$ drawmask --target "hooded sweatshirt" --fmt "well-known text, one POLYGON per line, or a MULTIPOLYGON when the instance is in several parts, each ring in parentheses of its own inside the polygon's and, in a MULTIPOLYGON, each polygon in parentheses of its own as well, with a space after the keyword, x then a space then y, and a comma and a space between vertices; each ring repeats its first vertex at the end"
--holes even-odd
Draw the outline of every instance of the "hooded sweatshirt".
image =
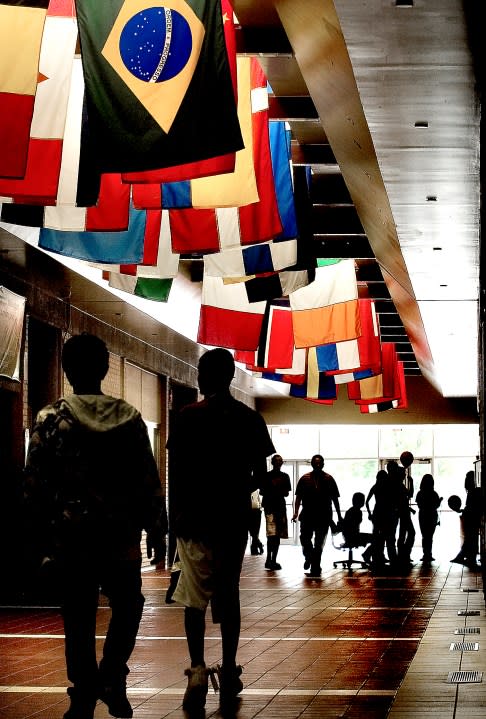
POLYGON ((39 534, 39 541, 45 556, 65 555, 81 557, 101 553, 110 558, 137 559, 142 555, 140 546, 142 529, 149 530, 164 519, 165 507, 158 470, 151 447, 146 426, 138 410, 123 400, 102 395, 71 395, 45 407, 37 415, 28 447, 25 470, 24 495, 39 534))

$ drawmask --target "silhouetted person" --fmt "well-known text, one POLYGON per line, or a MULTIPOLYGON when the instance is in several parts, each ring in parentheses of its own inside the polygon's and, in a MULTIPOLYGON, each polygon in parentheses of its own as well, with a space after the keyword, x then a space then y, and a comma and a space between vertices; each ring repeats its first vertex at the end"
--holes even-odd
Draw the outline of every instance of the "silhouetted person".
POLYGON ((482 510, 482 500, 480 488, 476 486, 475 479, 475 472, 472 470, 467 472, 464 485, 466 492, 466 499, 464 507, 461 512, 459 503, 458 513, 461 513, 463 533, 463 543, 460 550, 452 562, 461 563, 473 569, 478 568, 477 557, 479 550, 479 534, 482 510))
POLYGON ((146 426, 138 410, 123 400, 104 395, 101 390, 101 383, 109 368, 109 354, 103 341, 94 335, 82 334, 67 339, 62 351, 62 367, 75 392, 45 407, 38 413, 31 435, 26 462, 24 487, 26 510, 35 526, 44 557, 58 566, 64 627, 67 675, 73 686, 67 689, 72 701, 64 719, 92 719, 97 699, 101 697, 114 717, 128 718, 134 715, 126 694, 127 664, 134 647, 144 604, 141 575, 141 547, 142 529, 147 530, 147 556, 160 555, 167 530, 166 511, 158 469, 153 455, 146 426), (109 601, 111 615, 99 667, 96 654, 96 619, 100 588, 109 601))
POLYGON ((399 481, 399 524, 397 542, 397 558, 399 563, 403 566, 408 566, 411 562, 411 554, 414 544, 416 533, 412 519, 412 515, 416 511, 409 505, 414 493, 413 480, 407 469, 397 464, 397 477, 399 481))
POLYGON ((339 503, 339 491, 334 477, 323 471, 324 461, 323 455, 315 454, 311 460, 312 471, 301 476, 296 486, 294 512, 292 521, 300 520, 300 540, 305 561, 303 569, 310 569, 311 576, 320 576, 322 571, 321 564, 321 558, 324 545, 332 519, 332 508, 334 504, 339 521, 343 520, 339 503), (299 515, 301 505, 302 509, 299 515))
POLYGON ((173 598, 185 606, 185 628, 191 664, 187 670, 188 684, 183 700, 183 709, 199 713, 205 705, 208 688, 208 669, 205 662, 205 621, 207 606, 211 603, 212 621, 220 624, 222 644, 222 664, 218 671, 220 684, 220 704, 231 707, 243 687, 240 677, 242 668, 236 664, 241 622, 240 615, 239 580, 248 537, 251 492, 260 486, 267 470, 266 458, 275 452, 265 421, 259 413, 231 396, 230 386, 235 370, 233 356, 227 349, 215 348, 202 355, 198 367, 198 381, 203 400, 184 407, 177 416, 167 444, 171 457, 174 491, 175 529, 181 566, 181 574, 173 598))
POLYGON ((434 477, 430 474, 424 474, 421 481, 419 490, 416 496, 416 503, 418 507, 418 517, 419 525, 422 537, 422 545, 423 555, 421 561, 426 562, 434 561, 432 554, 433 537, 437 526, 439 522, 439 516, 438 512, 442 499, 434 489, 434 477))
POLYGON ((264 551, 263 545, 259 537, 261 528, 262 510, 261 497, 258 489, 251 493, 251 509, 249 526, 250 542, 250 551, 252 555, 261 555, 264 551))
POLYGON ((372 556, 372 545, 373 537, 372 533, 361 531, 361 525, 363 517, 362 507, 365 505, 365 495, 361 492, 354 492, 352 499, 352 505, 346 511, 341 523, 341 529, 346 546, 351 547, 357 547, 364 546, 366 548, 362 555, 363 560, 369 564, 372 556))
POLYGON ((286 503, 285 499, 291 491, 291 484, 289 475, 281 470, 283 459, 278 453, 271 458, 272 469, 268 472, 260 489, 266 522, 267 548, 267 555, 265 567, 272 570, 281 570, 281 565, 276 561, 280 545, 280 540, 288 538, 288 525, 286 503))
POLYGON ((391 475, 384 469, 377 471, 375 484, 370 489, 365 502, 369 517, 373 525, 372 556, 373 567, 382 568, 386 561, 384 549, 386 545, 389 563, 395 563, 397 558, 396 543, 396 532, 398 521, 398 508, 400 487, 395 475, 391 475), (373 509, 371 510, 371 500, 374 500, 373 509))

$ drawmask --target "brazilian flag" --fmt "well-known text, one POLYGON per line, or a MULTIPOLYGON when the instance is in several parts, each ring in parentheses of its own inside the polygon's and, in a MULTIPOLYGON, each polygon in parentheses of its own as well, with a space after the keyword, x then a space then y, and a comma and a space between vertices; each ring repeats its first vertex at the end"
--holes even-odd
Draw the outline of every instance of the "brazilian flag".
POLYGON ((224 35, 223 19, 220 0, 85 0, 76 0, 82 60, 85 83, 88 132, 84 133, 81 150, 81 166, 91 166, 96 172, 132 172, 163 168, 203 160, 238 151, 243 147, 224 35))

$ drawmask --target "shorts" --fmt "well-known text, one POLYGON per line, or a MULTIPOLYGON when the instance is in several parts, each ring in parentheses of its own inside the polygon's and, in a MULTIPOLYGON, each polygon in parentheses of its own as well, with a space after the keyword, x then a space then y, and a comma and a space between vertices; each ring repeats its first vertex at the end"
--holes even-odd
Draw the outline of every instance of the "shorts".
POLYGON ((266 533, 267 537, 278 537, 282 539, 288 539, 288 523, 287 516, 273 513, 269 513, 265 515, 266 521, 266 533))
POLYGON ((247 540, 247 530, 239 543, 232 545, 231 550, 228 546, 213 548, 194 540, 177 538, 177 546, 181 567, 181 573, 172 598, 187 607, 205 610, 211 601, 211 606, 213 622, 218 624, 220 615, 219 605, 222 599, 239 601, 239 584, 241 571, 247 540))

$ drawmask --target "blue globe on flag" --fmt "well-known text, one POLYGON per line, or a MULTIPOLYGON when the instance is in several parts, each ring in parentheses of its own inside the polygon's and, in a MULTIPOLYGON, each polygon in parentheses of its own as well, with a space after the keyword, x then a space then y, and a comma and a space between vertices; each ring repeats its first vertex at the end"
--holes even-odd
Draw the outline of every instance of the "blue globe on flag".
POLYGON ((121 58, 127 70, 136 78, 148 83, 159 83, 169 80, 178 75, 188 62, 192 49, 192 36, 190 27, 186 19, 177 11, 159 6, 146 9, 134 15, 126 23, 120 35, 119 49, 121 58))

